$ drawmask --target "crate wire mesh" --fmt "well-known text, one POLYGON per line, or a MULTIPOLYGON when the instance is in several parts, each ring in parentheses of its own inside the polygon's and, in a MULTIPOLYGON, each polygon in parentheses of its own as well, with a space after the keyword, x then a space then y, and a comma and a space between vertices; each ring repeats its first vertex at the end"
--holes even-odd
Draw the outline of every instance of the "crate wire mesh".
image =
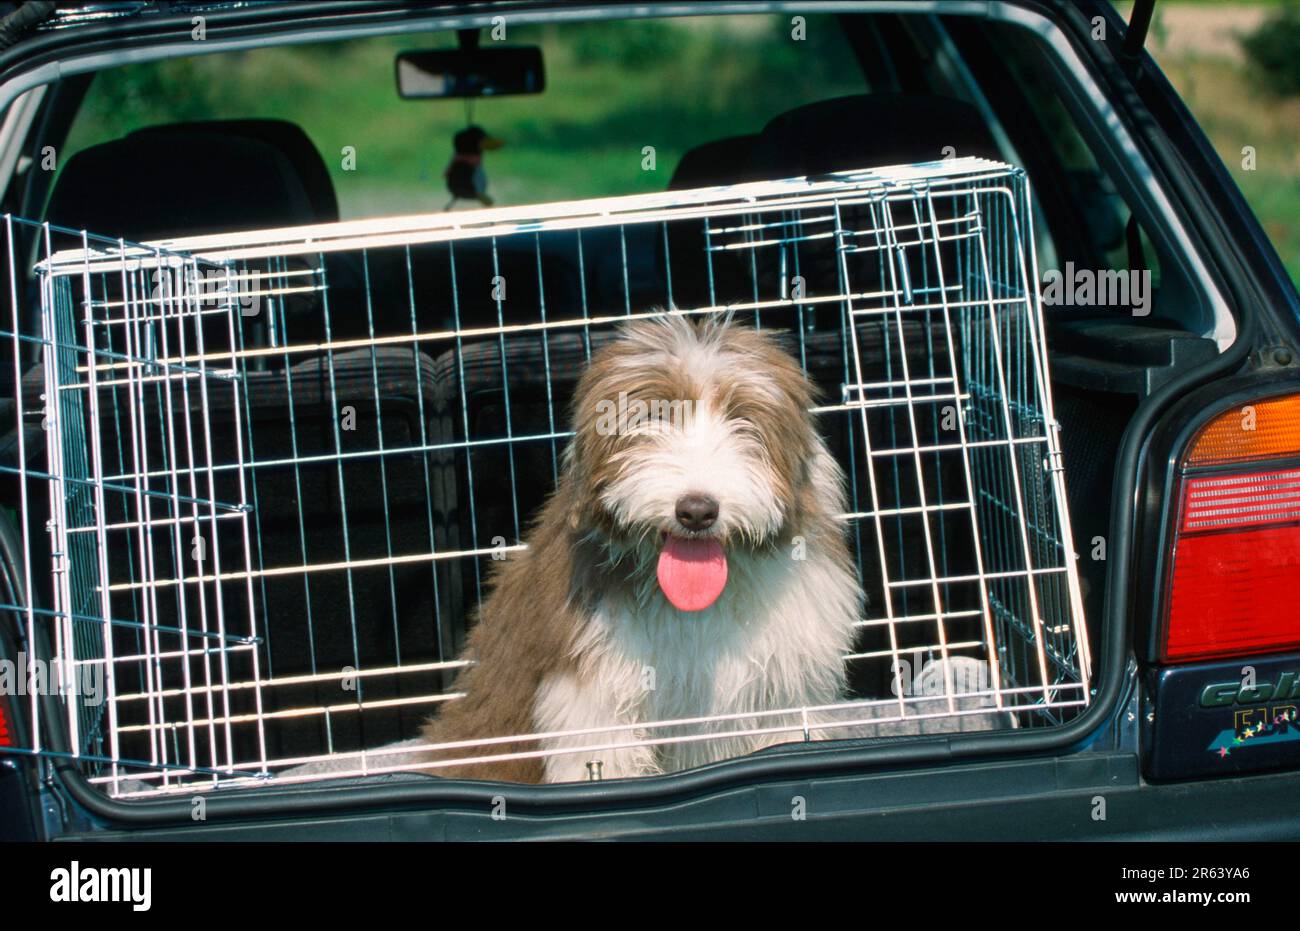
MULTIPOLYGON (((825 394, 818 422, 846 472, 851 508, 843 517, 867 597, 843 708, 878 723, 936 715, 892 687, 902 668, 963 655, 989 664, 977 694, 1011 727, 1055 725, 1087 705, 1090 669, 1042 331, 1029 189, 1022 170, 980 159, 959 160, 680 192, 201 237, 141 246, 7 218, 16 440, 4 469, 23 536, 24 603, 4 605, 30 646, 47 642, 61 704, 29 702, 33 752, 70 754, 108 795, 122 797, 396 771, 404 767, 399 742, 448 700, 468 617, 482 598, 490 560, 520 548, 529 517, 556 479, 567 431, 566 405, 581 368, 621 321, 664 313, 725 314, 789 331, 794 354, 825 394), (102 701, 81 700, 76 682, 98 669, 102 701), (35 302, 19 272, 24 256, 38 257, 35 302), (331 772, 294 775, 286 767, 326 761, 331 772)), ((642 722, 646 741, 726 738, 728 722, 642 722)), ((820 736, 804 709, 770 709, 759 727, 794 741, 820 736)), ((488 759, 514 735, 485 735, 462 759, 488 759)), ((627 725, 587 730, 594 756, 627 725)), ((949 681, 940 715, 962 715, 949 681)))

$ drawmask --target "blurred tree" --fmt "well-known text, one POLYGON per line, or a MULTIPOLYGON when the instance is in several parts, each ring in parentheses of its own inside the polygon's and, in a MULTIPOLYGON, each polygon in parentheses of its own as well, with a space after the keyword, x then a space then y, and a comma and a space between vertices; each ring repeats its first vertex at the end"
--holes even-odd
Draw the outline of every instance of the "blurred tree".
POLYGON ((1300 94, 1300 6, 1288 3, 1282 10, 1270 17, 1254 32, 1240 40, 1243 49, 1268 90, 1279 95, 1300 94))
POLYGON ((617 63, 625 67, 636 68, 678 54, 686 41, 681 30, 663 20, 647 20, 617 22, 599 21, 570 24, 565 29, 565 36, 572 45, 573 54, 577 60, 591 64, 617 63))

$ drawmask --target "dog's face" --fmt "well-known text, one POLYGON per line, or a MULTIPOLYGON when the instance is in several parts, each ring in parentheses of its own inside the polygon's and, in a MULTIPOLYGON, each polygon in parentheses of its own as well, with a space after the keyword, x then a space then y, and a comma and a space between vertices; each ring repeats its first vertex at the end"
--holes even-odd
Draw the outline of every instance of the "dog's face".
POLYGON ((620 339, 601 350, 580 382, 575 397, 575 438, 567 453, 567 471, 573 498, 575 527, 600 534, 614 550, 660 555, 660 581, 673 604, 711 603, 708 589, 725 584, 727 552, 738 547, 759 550, 798 532, 801 519, 828 502, 815 484, 839 480, 821 473, 834 468, 808 413, 814 391, 800 367, 770 336, 744 325, 695 324, 675 316, 631 325, 620 339), (664 576, 665 566, 700 589, 677 600, 664 576), (695 570, 712 559, 715 571, 695 570))

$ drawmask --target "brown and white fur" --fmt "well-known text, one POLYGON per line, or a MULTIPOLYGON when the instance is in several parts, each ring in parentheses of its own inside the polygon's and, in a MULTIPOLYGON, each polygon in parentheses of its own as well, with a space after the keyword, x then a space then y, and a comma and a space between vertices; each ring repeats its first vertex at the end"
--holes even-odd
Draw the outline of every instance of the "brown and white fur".
MULTIPOLYGON (((844 655, 852 644, 862 596, 837 516, 845 510, 842 472, 818 434, 809 410, 815 391, 801 369, 770 335, 748 327, 671 315, 634 324, 596 354, 575 390, 574 431, 557 488, 527 538, 528 548, 500 568, 464 654, 474 662, 456 680, 465 697, 451 701, 422 729, 425 741, 439 743, 627 724, 627 731, 558 737, 436 752, 431 760, 576 748, 574 752, 429 768, 436 775, 524 782, 585 781, 590 760, 600 760, 603 779, 672 772, 734 756, 793 738, 790 734, 732 737, 647 745, 637 723, 829 704, 844 699, 844 655), (716 537, 726 554, 730 574, 721 596, 704 611, 682 612, 670 604, 656 583, 656 563, 665 534, 716 537), (630 401, 693 401, 694 417, 624 431, 602 429, 601 415, 623 392, 630 401), (705 530, 687 531, 677 519, 676 504, 685 495, 707 495, 718 502, 716 521, 705 530), (616 749, 580 750, 609 742, 629 744, 616 749)), ((734 731, 740 721, 711 726, 734 731)), ((748 726, 772 723, 761 719, 743 719, 748 726)), ((700 724, 679 733, 700 733, 700 724)))

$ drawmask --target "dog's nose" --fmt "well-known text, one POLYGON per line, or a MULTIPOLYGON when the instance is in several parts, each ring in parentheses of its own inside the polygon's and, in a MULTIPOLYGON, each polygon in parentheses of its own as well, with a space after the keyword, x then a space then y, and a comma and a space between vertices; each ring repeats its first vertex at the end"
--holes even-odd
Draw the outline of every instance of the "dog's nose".
POLYGON ((690 531, 698 531, 706 529, 714 524, 718 516, 719 508, 718 502, 710 496, 695 494, 691 494, 681 497, 676 504, 676 519, 681 526, 690 531))

